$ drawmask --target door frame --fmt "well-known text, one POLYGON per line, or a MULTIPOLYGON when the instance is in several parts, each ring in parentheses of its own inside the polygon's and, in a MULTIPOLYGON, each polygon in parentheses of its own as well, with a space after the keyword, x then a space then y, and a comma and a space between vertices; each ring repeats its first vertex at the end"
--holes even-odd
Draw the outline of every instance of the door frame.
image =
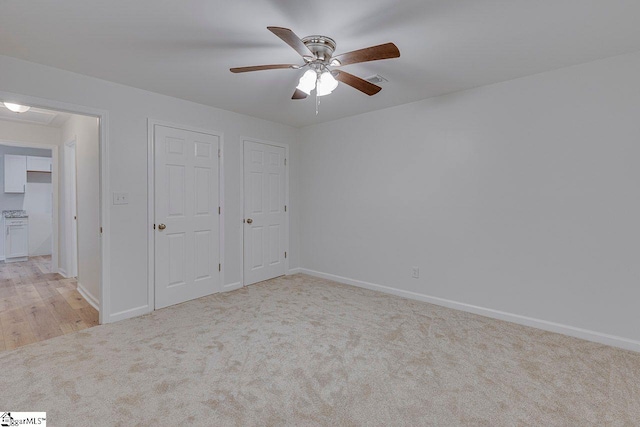
MULTIPOLYGON (((99 205, 100 216, 99 221, 101 230, 97 230, 100 234, 100 279, 99 324, 111 323, 110 300, 110 269, 111 265, 110 250, 110 226, 109 195, 110 191, 109 168, 109 111, 81 105, 3 91, 0 91, 0 100, 40 108, 94 117, 99 119, 99 199, 99 205)), ((57 146, 56 148, 56 160, 57 158, 57 146)), ((58 165, 54 163, 56 170, 58 165)), ((57 193, 57 188, 53 191, 57 193)))
POLYGON ((245 212, 244 178, 245 174, 244 163, 245 165, 244 151, 245 143, 248 142, 269 145, 285 149, 285 159, 287 159, 285 165, 285 204, 287 207, 285 214, 285 249, 287 256, 284 260, 284 265, 285 275, 289 274, 289 257, 290 253, 289 246, 289 227, 290 221, 289 184, 289 144, 276 142, 250 137, 241 137, 242 145, 241 150, 242 150, 240 170, 241 170, 240 196, 242 219, 242 231, 240 235, 241 242, 240 243, 242 264, 241 262, 241 276, 240 287, 248 286, 245 282, 245 261, 244 252, 245 230, 244 226, 246 217, 245 212))
POLYGON ((71 277, 78 276, 78 233, 77 220, 70 219, 74 210, 77 216, 77 137, 75 134, 72 139, 64 143, 63 148, 63 154, 66 166, 68 153, 72 150, 74 161, 72 172, 69 167, 65 167, 63 180, 64 184, 66 197, 64 201, 65 205, 65 217, 67 217, 65 223, 65 239, 66 245, 65 249, 67 257, 71 254, 74 254, 75 262, 68 262, 72 260, 69 257, 66 267, 64 277, 71 277), (75 209, 71 209, 72 207, 72 202, 69 198, 68 190, 71 187, 67 181, 71 173, 73 174, 73 189, 75 205, 75 209), (75 244, 72 243, 74 239, 69 237, 75 235, 75 244), (70 267, 75 267, 75 270, 70 267))
POLYGON ((224 150, 224 136, 222 132, 194 127, 189 125, 185 125, 149 118, 147 119, 148 135, 147 165, 148 173, 148 202, 147 206, 148 214, 147 224, 148 232, 148 304, 150 312, 155 310, 155 231, 152 226, 155 222, 155 135, 154 128, 156 125, 215 136, 219 137, 218 176, 219 197, 218 204, 220 208, 219 221, 219 238, 220 274, 220 284, 217 292, 222 292, 224 288, 224 275, 225 271, 224 254, 224 218, 225 214, 224 201, 224 172, 223 168, 224 150))

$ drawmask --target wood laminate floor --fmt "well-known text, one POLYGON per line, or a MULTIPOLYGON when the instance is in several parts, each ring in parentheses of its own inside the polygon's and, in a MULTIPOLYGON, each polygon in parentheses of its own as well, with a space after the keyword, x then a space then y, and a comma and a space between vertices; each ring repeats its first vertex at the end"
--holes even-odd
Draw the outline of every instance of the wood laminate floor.
POLYGON ((67 279, 56 273, 50 273, 51 256, 30 257, 26 262, 6 263, 0 261, 0 351, 12 349, 36 342, 88 328, 98 324, 98 313, 78 292, 75 278, 67 279))

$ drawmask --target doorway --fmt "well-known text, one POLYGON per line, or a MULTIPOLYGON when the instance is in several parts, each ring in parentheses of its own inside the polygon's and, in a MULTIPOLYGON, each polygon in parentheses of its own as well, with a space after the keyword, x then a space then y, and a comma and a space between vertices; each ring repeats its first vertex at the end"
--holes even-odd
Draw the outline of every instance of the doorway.
POLYGON ((9 186, 0 185, 0 198, 3 214, 1 219, 3 236, 8 230, 11 240, 0 264, 0 325, 1 335, 0 350, 9 349, 87 328, 99 324, 101 287, 100 216, 100 123, 99 118, 34 106, 21 113, 5 111, 0 101, 0 140, 11 148, 2 150, 0 162, 0 175, 8 178, 9 186), (78 218, 78 197, 82 200, 85 230, 81 235, 87 256, 84 263, 78 261, 78 223, 73 221, 70 225, 66 221, 71 211, 74 221, 78 218), (76 166, 77 140, 83 145, 81 153, 84 159, 83 188, 77 191, 76 166), (21 188, 17 185, 19 180, 25 180, 21 188), (10 168, 3 167, 8 161, 10 168), (64 144, 71 139, 73 144, 64 144))
POLYGON ((288 214, 287 210, 288 196, 288 181, 287 166, 288 146, 279 144, 252 140, 245 140, 243 144, 243 201, 244 209, 243 232, 243 270, 244 286, 284 275, 287 270, 288 214))

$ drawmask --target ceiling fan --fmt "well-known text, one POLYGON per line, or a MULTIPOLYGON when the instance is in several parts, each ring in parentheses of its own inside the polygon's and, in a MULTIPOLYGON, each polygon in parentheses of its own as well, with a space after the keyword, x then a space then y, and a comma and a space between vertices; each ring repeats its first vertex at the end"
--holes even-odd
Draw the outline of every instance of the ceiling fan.
POLYGON ((296 69, 309 68, 300 79, 291 99, 305 99, 315 88, 317 97, 327 95, 335 89, 340 81, 370 96, 374 95, 379 92, 382 88, 366 80, 341 70, 332 69, 331 67, 339 67, 359 63, 400 57, 400 52, 394 43, 387 43, 333 56, 337 44, 333 39, 326 36, 316 35, 300 38, 290 29, 279 27, 266 27, 273 33, 299 53, 305 62, 303 65, 291 64, 277 64, 231 68, 230 72, 237 73, 276 69, 296 69))

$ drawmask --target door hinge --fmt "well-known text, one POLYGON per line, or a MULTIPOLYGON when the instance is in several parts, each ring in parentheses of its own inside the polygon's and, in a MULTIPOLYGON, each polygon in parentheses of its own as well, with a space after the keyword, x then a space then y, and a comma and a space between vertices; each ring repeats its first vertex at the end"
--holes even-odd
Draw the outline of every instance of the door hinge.
POLYGON ((220 216, 221 212, 221 207, 219 207, 218 211, 220 212, 218 212, 220 216))
POLYGON ((284 254, 285 260, 287 257, 287 253, 285 250, 284 254))
POLYGON ((219 273, 221 270, 221 264, 219 264, 219 273))
POLYGON ((100 228, 100 234, 104 233, 103 232, 103 228, 101 226, 100 228))
POLYGON ((284 211, 287 212, 287 205, 284 206, 284 211))
POLYGON ((220 159, 221 155, 221 151, 222 150, 218 149, 218 156, 220 159))
POLYGON ((287 160, 285 157, 284 162, 285 167, 287 164, 287 160))

